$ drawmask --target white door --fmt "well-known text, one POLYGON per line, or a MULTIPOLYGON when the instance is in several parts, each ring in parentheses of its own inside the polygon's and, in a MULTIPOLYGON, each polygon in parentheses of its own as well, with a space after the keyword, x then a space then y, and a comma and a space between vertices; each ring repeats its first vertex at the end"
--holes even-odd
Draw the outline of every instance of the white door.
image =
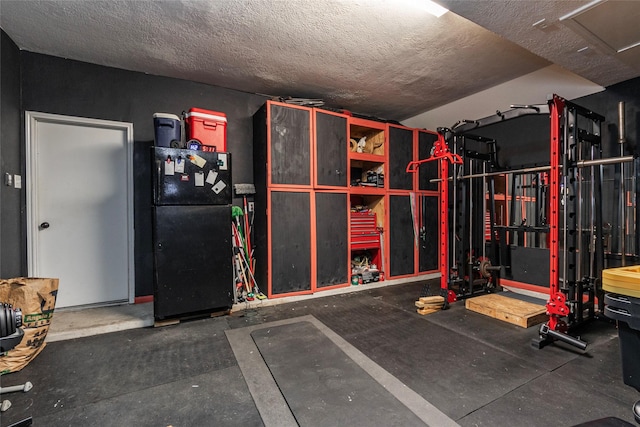
POLYGON ((124 302, 133 302, 134 293, 133 278, 133 214, 132 153, 133 129, 132 124, 31 112, 26 112, 27 167, 28 269, 31 277, 52 277, 60 279, 56 308, 124 302))

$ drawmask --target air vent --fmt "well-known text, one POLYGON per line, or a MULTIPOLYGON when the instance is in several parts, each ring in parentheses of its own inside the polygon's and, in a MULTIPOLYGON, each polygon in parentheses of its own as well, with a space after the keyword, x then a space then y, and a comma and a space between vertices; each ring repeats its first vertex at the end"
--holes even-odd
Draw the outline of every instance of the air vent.
POLYGON ((640 69, 640 24, 640 2, 634 1, 606 1, 596 0, 560 18, 561 22, 585 39, 587 43, 604 53, 612 54, 635 68, 640 69))
POLYGON ((614 53, 619 53, 640 46, 640 27, 638 23, 640 19, 640 3, 633 1, 602 1, 598 0, 580 8, 560 18, 562 22, 589 41, 614 53))

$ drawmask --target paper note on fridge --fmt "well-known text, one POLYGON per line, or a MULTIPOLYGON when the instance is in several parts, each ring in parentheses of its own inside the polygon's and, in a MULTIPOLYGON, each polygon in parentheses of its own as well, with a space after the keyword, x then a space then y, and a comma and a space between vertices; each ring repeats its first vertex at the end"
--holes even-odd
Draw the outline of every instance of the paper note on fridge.
POLYGON ((207 183, 209 184, 214 185, 218 176, 218 172, 211 170, 208 173, 206 180, 207 183))
POLYGON ((175 173, 174 162, 170 160, 168 160, 164 162, 164 172, 165 176, 174 175, 175 173))
POLYGON ((223 180, 219 181, 218 182, 218 183, 212 187, 212 190, 217 194, 219 194, 226 186, 226 185, 223 180))
POLYGON ((204 173, 202 172, 196 172, 195 175, 195 186, 198 187, 203 187, 204 185, 204 173))
POLYGON ((205 159, 200 156, 196 154, 194 154, 189 156, 189 160, 193 163, 197 165, 198 167, 203 168, 204 166, 207 162, 205 159))
POLYGON ((175 172, 178 173, 184 173, 185 159, 181 158, 183 157, 178 157, 175 162, 175 172))
POLYGON ((225 153, 218 153, 219 169, 220 170, 227 170, 228 166, 227 165, 227 154, 225 153))

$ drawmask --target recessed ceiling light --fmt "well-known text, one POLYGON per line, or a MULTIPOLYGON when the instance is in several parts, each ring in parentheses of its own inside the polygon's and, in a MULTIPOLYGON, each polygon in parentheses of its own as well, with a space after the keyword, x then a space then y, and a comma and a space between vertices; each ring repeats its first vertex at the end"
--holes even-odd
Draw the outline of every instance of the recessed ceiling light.
POLYGON ((560 22, 565 20, 570 19, 590 9, 602 2, 602 0, 593 0, 593 1, 580 7, 571 12, 564 15, 559 18, 560 22))
POLYGON ((615 1, 605 1, 595 0, 560 18, 560 21, 579 35, 592 47, 608 53, 617 54, 637 48, 640 44, 640 30, 637 25, 640 14, 640 9, 637 2, 615 1))
MULTIPOLYGON (((392 1, 384 0, 375 0, 375 4, 376 3, 387 6, 392 5, 395 7, 401 6, 407 11, 409 10, 417 12, 426 12, 438 18, 448 12, 449 10, 433 1, 429 0, 396 0, 392 1), (400 5, 394 3, 402 3, 400 5)), ((350 0, 341 0, 345 2, 350 0)), ((374 1, 374 0, 367 0, 370 2, 374 1)))
POLYGON ((424 6, 427 12, 439 18, 447 12, 449 11, 449 10, 438 4, 430 0, 424 0, 424 6))
POLYGON ((546 18, 543 18, 538 21, 532 24, 533 27, 540 27, 538 28, 543 29, 547 28, 546 18))

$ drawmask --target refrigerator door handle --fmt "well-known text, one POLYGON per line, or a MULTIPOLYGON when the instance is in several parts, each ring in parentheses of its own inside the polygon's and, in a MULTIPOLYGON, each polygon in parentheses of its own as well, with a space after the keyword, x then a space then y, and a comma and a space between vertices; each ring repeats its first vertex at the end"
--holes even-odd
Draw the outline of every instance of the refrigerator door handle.
POLYGON ((161 162, 157 160, 156 163, 156 167, 155 182, 154 195, 155 203, 159 203, 161 185, 162 177, 162 166, 163 166, 161 162))

